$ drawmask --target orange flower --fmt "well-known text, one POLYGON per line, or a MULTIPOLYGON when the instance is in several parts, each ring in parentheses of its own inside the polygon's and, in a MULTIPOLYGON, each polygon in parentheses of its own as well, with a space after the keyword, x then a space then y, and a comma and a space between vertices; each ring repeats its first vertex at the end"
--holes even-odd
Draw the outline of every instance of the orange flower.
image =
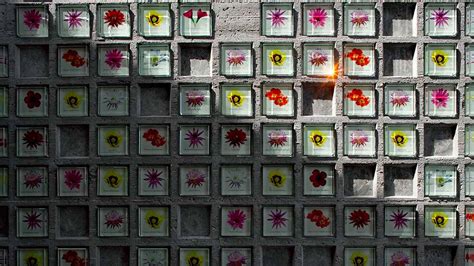
POLYGON ((363 96, 359 97, 356 101, 356 105, 363 107, 368 105, 370 103, 370 99, 369 98, 365 96, 363 96))
POLYGON ((369 64, 370 60, 370 58, 366 56, 362 56, 358 57, 355 61, 356 64, 360 66, 364 66, 369 64))
POLYGON ((279 106, 283 106, 287 104, 288 102, 288 97, 286 96, 281 96, 277 97, 274 101, 275 104, 279 106))
POLYGON ((352 60, 356 60, 360 57, 363 56, 363 51, 361 49, 353 48, 355 49, 351 49, 353 50, 347 54, 347 57, 352 60))
POLYGON ((276 88, 271 88, 269 92, 268 90, 265 95, 265 97, 266 97, 270 100, 276 100, 282 93, 280 89, 276 88))
POLYGON ((352 89, 347 95, 346 97, 351 100, 353 101, 357 101, 359 98, 363 96, 363 94, 362 90, 358 89, 352 89))

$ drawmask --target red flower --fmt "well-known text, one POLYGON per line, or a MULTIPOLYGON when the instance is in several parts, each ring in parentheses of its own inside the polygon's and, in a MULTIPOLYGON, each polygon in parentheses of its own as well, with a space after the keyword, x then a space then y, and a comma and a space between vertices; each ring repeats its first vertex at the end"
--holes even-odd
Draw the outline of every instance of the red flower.
POLYGON ((24 182, 23 184, 27 187, 25 188, 34 189, 39 188, 43 182, 44 177, 40 174, 33 171, 29 172, 24 175, 24 182))
POLYGON ((349 219, 351 220, 350 224, 354 224, 352 225, 357 228, 357 229, 362 228, 367 225, 368 225, 370 221, 370 217, 368 213, 364 210, 359 209, 354 211, 350 214, 350 215, 349 219))
POLYGON ((330 221, 328 217, 324 215, 322 211, 320 210, 314 210, 306 216, 306 218, 312 221, 318 227, 322 228, 327 227, 330 223, 330 221))
POLYGON ((244 144, 247 140, 247 135, 242 129, 236 128, 234 129, 228 130, 225 137, 226 139, 226 143, 227 143, 234 148, 244 144))
POLYGON ((283 95, 278 97, 274 100, 274 104, 279 106, 283 106, 287 104, 288 102, 288 97, 283 95))
POLYGON ((282 93, 280 89, 276 88, 271 88, 269 92, 268 90, 265 95, 268 99, 273 101, 277 99, 277 97, 279 97, 282 93))
POLYGON ((189 19, 192 19, 193 14, 193 10, 191 9, 189 9, 189 10, 183 13, 183 16, 189 19))
POLYGON ((64 182, 67 187, 71 190, 75 189, 80 189, 80 185, 83 178, 83 177, 80 171, 76 169, 72 169, 70 170, 66 170, 64 173, 64 177, 65 181, 64 182))
POLYGON ((29 90, 24 98, 24 102, 26 103, 28 108, 31 109, 37 107, 39 107, 41 104, 41 99, 42 97, 40 93, 35 92, 31 90, 29 90))
POLYGON ((24 134, 22 139, 27 148, 32 149, 34 148, 35 149, 42 145, 44 143, 44 139, 42 134, 38 131, 34 130, 29 130, 24 134))
POLYGON ((351 49, 353 50, 347 54, 347 57, 351 60, 356 60, 361 56, 363 55, 363 51, 361 49, 353 48, 355 49, 351 49))
POLYGON ((196 22, 197 23, 201 18, 209 16, 208 15, 208 13, 199 9, 197 13, 197 16, 198 18, 196 22))
POLYGON ((78 52, 75 50, 69 50, 62 56, 64 57, 62 57, 65 61, 70 62, 74 60, 77 55, 78 57, 78 52))
POLYGON ((144 138, 148 141, 150 141, 153 146, 160 147, 167 143, 165 137, 161 136, 158 130, 154 129, 148 129, 148 131, 143 134, 143 138, 144 138))
POLYGON ((370 61, 370 58, 366 56, 361 56, 359 57, 358 57, 355 61, 357 65, 362 66, 368 65, 370 61))
POLYGON ((326 182, 327 175, 328 174, 323 171, 319 171, 318 169, 314 169, 316 170, 313 170, 311 176, 310 175, 310 180, 312 183, 314 187, 316 187, 325 186, 327 181, 326 182))
POLYGON ((77 258, 73 261, 71 262, 71 266, 86 266, 86 260, 83 258, 79 258, 79 257, 77 258))
POLYGON ((108 26, 113 27, 117 27, 125 22, 125 15, 119 10, 114 9, 112 10, 108 10, 105 14, 104 18, 104 22, 108 24, 108 26))
POLYGON ((467 220, 470 221, 468 220, 474 221, 474 213, 466 213, 466 220, 467 220))
POLYGON ((357 100, 361 97, 363 96, 363 94, 362 90, 358 89, 352 89, 347 95, 346 97, 352 101, 356 101, 357 100))
POLYGON ((356 100, 356 105, 360 106, 361 107, 367 106, 370 102, 370 99, 369 98, 365 96, 362 96, 356 100))
POLYGON ((78 256, 77 252, 73 250, 70 250, 66 252, 62 257, 62 259, 69 263, 71 263, 77 259, 78 257, 78 256))
POLYGON ((25 11, 23 15, 24 19, 23 21, 26 26, 28 26, 29 30, 35 30, 39 29, 42 17, 41 13, 37 10, 35 9, 30 9, 32 10, 25 11))

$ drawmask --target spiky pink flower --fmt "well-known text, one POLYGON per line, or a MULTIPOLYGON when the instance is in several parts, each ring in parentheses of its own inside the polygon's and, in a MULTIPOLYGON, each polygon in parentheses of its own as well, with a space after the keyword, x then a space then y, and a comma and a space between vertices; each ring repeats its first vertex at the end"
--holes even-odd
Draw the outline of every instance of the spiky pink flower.
POLYGON ((29 171, 22 177, 24 178, 24 182, 23 184, 29 189, 35 189, 40 187, 43 182, 44 177, 41 174, 34 171, 29 171))
POLYGON ((396 251, 391 257, 391 261, 390 266, 403 266, 410 265, 410 258, 402 251, 396 251))
POLYGON ((328 60, 328 56, 325 54, 318 51, 313 51, 309 56, 309 61, 311 64, 312 65, 318 67, 324 65, 325 65, 328 60))
POLYGON ((40 218, 42 214, 35 211, 31 211, 30 213, 26 213, 23 217, 26 219, 22 221, 25 223, 27 223, 27 229, 29 230, 33 230, 39 228, 41 228, 41 223, 43 222, 40 218))
POLYGON ((205 96, 199 91, 189 91, 187 92, 186 93, 186 102, 188 105, 189 106, 194 107, 203 105, 203 104, 205 100, 205 96))
POLYGON ((186 139, 189 143, 189 147, 195 148, 204 145, 203 140, 204 142, 205 138, 201 136, 204 132, 204 130, 200 131, 199 129, 193 128, 192 130, 188 130, 188 131, 186 134, 185 141, 186 139))
POLYGON ((268 137, 268 143, 269 143, 271 147, 277 147, 286 145, 288 138, 286 133, 282 131, 272 131, 268 134, 267 139, 268 137))
POLYGON ((76 169, 72 169, 70 170, 66 170, 64 173, 64 177, 65 181, 64 182, 67 187, 71 190, 76 189, 80 189, 80 185, 83 179, 83 177, 80 171, 76 169))
POLYGON ((281 26, 285 24, 286 17, 284 17, 284 14, 286 11, 279 9, 275 8, 275 10, 270 10, 268 14, 267 15, 267 20, 271 20, 272 24, 273 27, 277 27, 281 26))
POLYGON ((393 91, 390 95, 390 103, 394 106, 398 107, 405 106, 409 101, 409 97, 407 93, 403 91, 393 91))
POLYGON ((227 52, 227 58, 226 60, 229 65, 233 66, 242 65, 246 59, 245 54, 237 50, 232 50, 227 52))
POLYGON ((25 11, 23 15, 24 20, 23 21, 25 25, 30 29, 28 30, 35 30, 39 29, 42 18, 41 13, 36 9, 30 9, 32 10, 25 11))
POLYGON ((357 10, 351 13, 351 22, 353 25, 354 26, 360 27, 364 25, 369 21, 369 17, 367 12, 362 10, 357 10))
POLYGON ((163 185, 161 182, 165 180, 159 176, 164 172, 159 172, 155 169, 149 169, 145 174, 146 178, 144 180, 148 182, 148 187, 154 188, 159 186, 162 187, 163 185))
POLYGON ((353 146, 358 147, 365 146, 366 144, 369 140, 367 133, 365 131, 358 129, 359 130, 354 130, 350 135, 350 141, 352 145, 353 146))
POLYGON ((317 9, 313 9, 309 10, 309 22, 315 27, 324 27, 325 25, 325 23, 328 17, 328 15, 325 9, 321 8, 315 8, 317 9))
POLYGON ((277 209, 273 210, 272 210, 269 215, 271 217, 266 220, 272 222, 272 228, 277 228, 277 229, 281 227, 286 227, 286 223, 288 220, 286 217, 287 212, 283 212, 282 210, 277 209))
POLYGON ((65 21, 68 23, 68 27, 73 29, 77 27, 81 27, 82 25, 83 18, 79 17, 81 16, 83 12, 81 11, 76 10, 72 9, 71 11, 67 11, 65 15, 64 21, 65 21))
POLYGON ((435 21, 435 26, 437 27, 441 27, 449 24, 448 21, 450 19, 447 15, 449 12, 449 10, 441 9, 443 8, 438 8, 438 10, 434 10, 431 14, 431 15, 430 19, 435 21))
POLYGON ((233 230, 238 229, 242 229, 244 223, 247 218, 246 214, 242 210, 238 209, 236 209, 228 212, 227 217, 228 217, 227 222, 232 228, 233 230))
POLYGON ((391 219, 389 221, 393 222, 395 230, 396 229, 401 229, 408 226, 407 224, 408 220, 406 217, 408 214, 408 212, 405 212, 402 210, 397 209, 397 211, 393 211, 391 215, 390 216, 391 219))
POLYGON ((115 210, 113 210, 105 214, 105 225, 109 228, 115 229, 116 228, 120 228, 124 222, 124 216, 117 211, 115 210))
POLYGON ((447 103, 449 99, 449 93, 446 89, 440 88, 439 89, 433 90, 431 93, 431 101, 435 106, 436 108, 447 107, 447 103))
POLYGON ((205 174, 199 170, 195 169, 191 169, 186 175, 186 183, 188 187, 194 188, 202 186, 205 182, 205 174))
POLYGON ((119 69, 124 58, 122 57, 124 56, 122 52, 118 49, 114 49, 106 51, 105 56, 105 63, 112 69, 119 69))

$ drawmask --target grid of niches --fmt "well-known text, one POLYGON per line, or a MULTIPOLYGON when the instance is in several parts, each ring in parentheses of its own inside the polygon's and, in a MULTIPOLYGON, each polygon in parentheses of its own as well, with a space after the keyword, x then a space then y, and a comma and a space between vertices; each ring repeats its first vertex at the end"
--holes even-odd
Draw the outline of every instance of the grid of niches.
MULTIPOLYGON (((424 236, 424 208, 431 205, 456 206, 459 221, 464 217, 464 207, 470 199, 464 196, 464 168, 471 160, 464 157, 464 124, 470 123, 470 118, 464 116, 466 105, 459 104, 456 118, 444 119, 424 116, 424 92, 426 84, 456 84, 460 103, 464 103, 464 86, 471 81, 464 74, 464 56, 459 56, 458 78, 438 79, 423 76, 423 48, 426 43, 437 43, 441 40, 424 36, 423 22, 417 22, 416 37, 390 37, 384 35, 381 15, 384 11, 383 3, 376 3, 377 29, 376 37, 352 38, 343 35, 343 4, 333 4, 339 16, 336 37, 308 37, 301 34, 302 16, 297 16, 294 38, 265 37, 260 35, 260 3, 235 4, 213 3, 212 8, 216 16, 214 38, 190 39, 178 35, 178 3, 172 3, 171 8, 174 12, 174 37, 166 39, 144 39, 133 30, 131 39, 102 39, 96 37, 94 22, 91 39, 77 41, 58 38, 54 23, 50 24, 50 38, 38 40, 17 38, 14 23, 8 24, 4 43, 8 45, 10 64, 10 78, 1 80, 9 89, 9 119, 2 119, 2 126, 8 126, 9 144, 8 157, 16 160, 2 159, 3 165, 9 165, 9 177, 16 177, 17 166, 37 165, 49 167, 49 196, 33 199, 16 197, 16 179, 10 178, 8 200, 1 204, 9 207, 9 236, 0 240, 2 246, 8 247, 10 264, 16 263, 15 251, 20 247, 47 247, 50 255, 50 263, 56 263, 56 248, 65 246, 88 247, 91 261, 99 261, 97 247, 116 246, 118 241, 125 241, 129 247, 130 265, 136 265, 137 247, 157 246, 170 248, 170 265, 178 265, 178 247, 210 247, 213 265, 220 263, 220 249, 224 247, 252 247, 252 261, 257 265, 262 263, 264 248, 279 246, 294 248, 294 264, 304 265, 304 248, 312 246, 334 247, 334 260, 342 263, 345 247, 367 246, 376 248, 377 258, 383 258, 385 246, 416 247, 418 262, 423 263, 426 247, 432 239, 424 236), (220 137, 220 126, 224 124, 253 124, 253 152, 251 157, 238 157, 238 164, 252 164, 253 187, 252 196, 222 197, 219 183, 220 165, 234 163, 237 158, 220 156, 220 142, 211 143, 211 156, 178 156, 178 125, 197 123, 197 118, 179 116, 178 89, 180 83, 208 83, 212 85, 214 103, 212 117, 198 119, 199 123, 211 125, 211 137, 220 137), (335 116, 303 116, 303 83, 325 83, 327 78, 310 78, 302 75, 302 44, 309 42, 329 42, 335 43, 335 49, 342 55, 344 42, 374 43, 379 60, 376 77, 365 79, 349 78, 342 75, 342 58, 339 58, 339 75, 335 80, 335 116), (212 164, 212 184, 210 196, 200 197, 180 197, 177 178, 170 183, 170 196, 153 197, 153 202, 137 195, 136 183, 138 166, 156 164, 170 165, 170 176, 177 177, 180 164, 212 164), (239 42, 251 42, 255 57, 255 78, 229 78, 219 75, 219 45, 229 41, 229 32, 219 30, 226 18, 224 11, 235 6, 252 12, 250 19, 256 22, 247 34, 239 35, 239 42), (170 44, 174 55, 172 77, 157 80, 138 76, 136 46, 143 41, 170 44), (273 119, 261 115, 261 85, 265 82, 290 83, 294 85, 296 100, 296 117, 273 119), (296 75, 291 78, 273 78, 261 75, 261 43, 292 42, 297 60, 296 75), (228 82, 245 82, 253 84, 255 99, 254 104, 255 116, 247 119, 220 116, 220 84, 228 82), (457 166, 458 175, 457 198, 441 202, 424 196, 424 166, 430 163, 452 164, 457 166), (130 76, 125 78, 106 78, 97 76, 96 53, 97 44, 128 43, 133 61, 130 76), (325 160, 302 156, 303 125, 316 123, 335 124, 338 156, 325 160), (414 159, 395 159, 384 156, 384 124, 407 123, 416 125, 418 138, 418 156, 414 159), (411 119, 394 119, 384 115, 384 85, 394 83, 413 83, 418 93, 418 117, 411 119), (353 123, 372 124, 376 126, 378 145, 376 158, 366 159, 343 156, 343 126, 353 123), (377 94, 377 114, 376 118, 354 119, 343 115, 343 84, 375 84, 377 94), (87 43, 90 51, 90 76, 85 83, 83 78, 61 78, 56 74, 57 45, 87 43), (384 45, 399 42, 416 44, 417 77, 401 78, 384 75, 384 45), (49 78, 16 78, 15 65, 17 45, 49 45, 49 78), (185 77, 179 75, 179 45, 196 43, 212 44, 212 77, 185 77), (261 128, 263 124, 293 124, 296 149, 292 158, 278 158, 262 155, 261 128), (90 178, 89 195, 87 200, 56 197, 56 170, 63 165, 89 166, 90 178), (417 213, 416 237, 412 239, 397 239, 397 244, 393 246, 393 239, 384 236, 384 207, 401 205, 415 206, 417 213), (321 163, 333 165, 336 173, 336 197, 317 198, 303 195, 303 165, 321 163), (97 117, 96 97, 99 84, 126 84, 130 89, 130 104, 129 117, 97 117), (82 118, 64 118, 56 116, 57 87, 67 84, 79 84, 88 86, 90 95, 89 116, 82 118), (336 236, 323 238, 315 246, 313 238, 302 236, 303 206, 335 206, 336 236), (49 110, 47 118, 16 118, 16 88, 23 85, 47 85, 49 90, 49 110), (440 123, 454 125, 458 134, 457 157, 443 158, 425 157, 424 143, 427 126, 440 123), (170 236, 165 238, 139 238, 136 226, 138 207, 149 205, 170 206, 170 236), (16 208, 25 206, 49 207, 49 239, 16 238, 16 208), (127 165, 129 170, 129 192, 127 197, 100 197, 96 195, 96 166, 112 164, 127 165), (171 155, 158 158, 138 155, 138 126, 144 124, 166 124, 170 126, 171 155), (416 165, 416 198, 385 198, 383 169, 391 165, 416 165), (97 157, 97 125, 116 124, 129 125, 129 155, 122 157, 97 157), (16 158, 16 130, 17 126, 48 126, 48 158, 16 158), (170 85, 170 115, 159 117, 140 117, 138 107, 140 87, 158 82, 170 85), (130 235, 123 238, 97 237, 97 206, 128 206, 130 235), (262 165, 291 164, 294 171, 294 192, 292 196, 262 196, 262 165), (252 238, 221 238, 221 206, 252 206, 252 238), (343 232, 345 206, 375 207, 376 213, 376 237, 370 238, 346 237, 343 232), (291 238, 262 237, 263 206, 290 206, 294 208, 294 233, 291 238), (61 239, 57 236, 59 223, 58 206, 87 206, 89 223, 88 236, 83 239, 61 239), (59 126, 87 125, 89 145, 87 158, 61 158, 57 152, 59 126), (373 197, 349 197, 344 194, 345 167, 356 164, 375 166, 375 186, 373 197), (210 228, 208 237, 184 237, 179 235, 181 221, 180 206, 203 205, 210 207, 210 228)), ((464 235, 464 226, 458 221, 457 238, 442 241, 443 245, 454 248, 458 263, 463 259, 464 247, 471 243, 464 235)), ((463 51, 470 38, 464 35, 464 3, 457 3, 460 20, 457 37, 441 39, 447 43, 456 43, 458 51, 463 51)), ((56 6, 64 2, 56 1, 48 5, 51 21, 56 21, 56 6)), ((6 5, 7 21, 14 21, 15 5, 6 5)), ((417 3, 416 15, 421 18, 424 13, 424 4, 417 3)), ((302 9, 302 3, 295 2, 292 9, 298 14, 302 9)), ((136 14, 138 4, 130 4, 131 13, 136 14)), ((90 1, 89 8, 94 13, 97 5, 90 1)), ((132 25, 138 25, 135 17, 132 25)))

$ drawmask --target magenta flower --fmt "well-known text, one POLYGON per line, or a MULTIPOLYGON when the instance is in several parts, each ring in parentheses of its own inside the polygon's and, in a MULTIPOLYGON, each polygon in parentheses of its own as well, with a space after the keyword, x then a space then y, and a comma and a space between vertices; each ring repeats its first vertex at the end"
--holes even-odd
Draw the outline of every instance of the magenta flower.
POLYGON ((446 10, 439 8, 437 9, 439 10, 434 10, 432 14, 431 12, 431 16, 430 19, 435 21, 435 26, 438 27, 447 26, 448 24, 448 20, 450 19, 447 15, 449 11, 450 10, 446 10))
POLYGON ((122 52, 118 49, 114 49, 106 51, 105 56, 105 63, 112 69, 119 69, 124 58, 122 57, 124 56, 122 52))
POLYGON ((83 177, 80 171, 76 169, 72 169, 70 170, 66 170, 64 173, 64 177, 65 181, 64 182, 67 187, 71 190, 76 189, 80 189, 80 184, 83 179, 83 177))
POLYGON ((325 65, 328 60, 328 56, 325 54, 317 51, 313 51, 309 56, 309 61, 311 64, 312 65, 318 67, 324 65, 325 65))
POLYGON ((277 228, 277 229, 281 227, 286 227, 286 222, 289 220, 285 217, 287 213, 288 212, 283 212, 282 210, 276 209, 273 212, 273 209, 269 215, 271 217, 266 220, 272 222, 272 228, 277 228))
POLYGON ((369 21, 369 17, 367 12, 361 10, 357 10, 351 13, 351 23, 355 26, 359 27, 363 26, 369 21))
POLYGON ((34 171, 29 171, 23 176, 24 180, 24 182, 23 184, 29 189, 35 189, 40 187, 43 182, 44 176, 34 171))
POLYGON ((367 133, 365 131, 361 130, 357 129, 359 130, 354 130, 350 135, 350 141, 352 145, 353 146, 358 147, 365 146, 366 144, 369 140, 367 133))
POLYGON ((397 211, 393 211, 390 217, 392 219, 388 220, 394 223, 394 228, 397 229, 401 229, 408 226, 407 224, 408 220, 406 217, 408 214, 408 212, 403 212, 405 211, 401 210, 398 209, 397 211))
POLYGON ((281 26, 285 24, 286 17, 284 17, 284 13, 287 12, 280 9, 275 8, 275 10, 270 10, 268 14, 267 15, 267 20, 271 20, 272 24, 273 27, 277 27, 281 26))
POLYGON ((227 216, 228 218, 227 223, 231 226, 233 230, 238 229, 242 229, 244 223, 247 218, 246 214, 241 210, 239 209, 235 209, 237 210, 232 210, 228 212, 227 216))
POLYGON ((205 96, 199 91, 189 91, 187 92, 186 93, 186 102, 188 105, 189 106, 194 107, 203 105, 203 104, 205 100, 205 96))
POLYGON ((41 228, 41 224, 43 221, 39 218, 41 217, 41 213, 38 213, 34 211, 31 211, 31 213, 26 213, 26 215, 22 216, 26 219, 22 221, 26 223, 27 223, 27 229, 29 230, 33 230, 39 228, 41 228))
POLYGON ((317 9, 313 9, 309 10, 309 22, 315 27, 324 27, 325 25, 325 23, 328 17, 326 10, 321 8, 315 8, 317 9))
POLYGON ((390 266, 402 266, 409 265, 410 263, 410 258, 402 251, 396 251, 391 257, 391 261, 390 266))
POLYGON ((115 210, 113 210, 105 214, 105 224, 107 227, 108 228, 113 228, 111 229, 119 228, 121 227, 124 221, 124 216, 115 210))
POLYGON ((35 30, 39 29, 42 17, 40 12, 39 11, 35 9, 30 9, 32 10, 25 11, 23 15, 24 20, 23 21, 25 25, 30 29, 28 30, 35 30))
POLYGON ((227 51, 227 58, 226 60, 229 65, 233 66, 242 65, 246 59, 245 55, 241 52, 237 50, 227 51))
POLYGON ((271 147, 277 147, 286 145, 286 143, 288 140, 287 134, 285 132, 281 131, 273 131, 268 134, 268 140, 267 140, 271 147))
POLYGON ((447 90, 442 88, 438 88, 440 89, 433 90, 431 93, 431 101, 435 106, 436 108, 447 107, 447 103, 449 99, 449 94, 447 90))
POLYGON ((188 187, 194 188, 202 186, 205 182, 205 174, 200 171, 196 169, 191 169, 186 175, 186 183, 188 187))
POLYGON ((398 107, 405 106, 409 101, 409 97, 406 92, 402 91, 395 91, 390 94, 390 103, 394 106, 398 107))
POLYGON ((203 146, 204 145, 203 140, 204 142, 205 138, 201 136, 204 132, 204 130, 201 131, 198 129, 193 128, 192 130, 188 130, 188 131, 186 134, 185 141, 186 139, 189 143, 189 147, 195 148, 199 146, 203 146))
POLYGON ((144 180, 148 182, 148 187, 150 188, 154 188, 159 186, 162 187, 163 185, 161 182, 165 180, 159 176, 163 173, 161 172, 159 172, 155 169, 149 169, 145 174, 146 178, 144 180))
POLYGON ((247 258, 238 251, 234 251, 230 254, 229 254, 227 258, 228 262, 226 265, 227 266, 241 266, 248 263, 246 263, 247 258))
POLYGON ((83 12, 72 9, 71 11, 67 11, 65 16, 64 21, 68 22, 68 27, 73 29, 77 27, 81 27, 83 19, 79 16, 81 16, 83 12))

